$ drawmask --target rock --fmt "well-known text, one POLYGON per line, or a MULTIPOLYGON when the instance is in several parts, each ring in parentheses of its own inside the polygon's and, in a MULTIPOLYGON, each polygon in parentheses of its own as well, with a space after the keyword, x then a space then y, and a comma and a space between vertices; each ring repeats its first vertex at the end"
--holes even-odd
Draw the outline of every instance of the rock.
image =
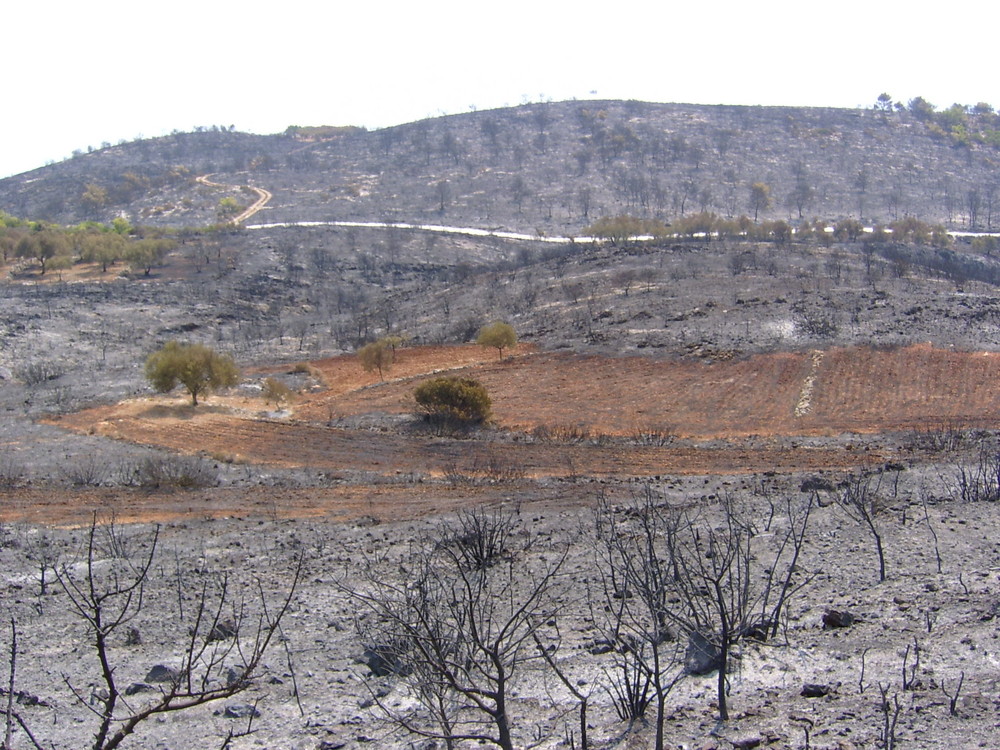
POLYGON ((233 638, 237 633, 237 627, 233 621, 227 620, 218 623, 213 627, 208 636, 209 642, 233 638))
POLYGON ((260 713, 255 706, 248 704, 232 704, 225 707, 223 714, 224 718, 234 719, 255 718, 259 717, 260 713))
POLYGON ((229 686, 236 684, 244 678, 244 671, 236 669, 237 668, 231 666, 227 669, 226 676, 226 685, 229 686))
POLYGON ((831 691, 831 687, 829 685, 816 683, 805 683, 800 693, 801 696, 809 698, 815 698, 827 696, 831 691))
POLYGON ((406 669, 395 650, 388 646, 375 645, 365 648, 362 657, 362 662, 367 665, 374 677, 384 677, 393 674, 406 674, 406 669))
POLYGON ((125 688, 124 693, 126 696, 130 696, 144 692, 149 692, 157 690, 153 685, 151 685, 146 682, 133 682, 125 688))
POLYGON ((836 629, 849 627, 859 620, 855 615, 847 611, 841 611, 830 609, 823 614, 823 623, 824 629, 836 629))
POLYGON ((732 747, 738 750, 750 750, 759 746, 763 743, 763 738, 757 735, 731 740, 732 747))
POLYGON ((180 672, 172 667, 161 665, 156 665, 150 669, 145 677, 145 682, 150 683, 155 683, 174 682, 180 679, 180 672))
POLYGON ((721 668, 721 650, 714 644, 698 632, 694 631, 689 635, 685 658, 685 670, 688 675, 706 675, 721 668))
POLYGON ((601 655, 609 653, 614 650, 613 644, 608 639, 596 639, 586 646, 588 651, 591 655, 601 655))

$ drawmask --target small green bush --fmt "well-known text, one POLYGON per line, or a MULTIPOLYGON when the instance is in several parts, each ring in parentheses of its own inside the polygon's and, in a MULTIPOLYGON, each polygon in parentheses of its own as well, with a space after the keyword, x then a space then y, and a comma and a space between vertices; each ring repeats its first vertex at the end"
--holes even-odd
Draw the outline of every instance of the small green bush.
POLYGON ((428 421, 459 426, 484 423, 490 417, 491 401, 485 386, 473 379, 452 376, 435 378, 422 383, 413 391, 419 413, 428 421))

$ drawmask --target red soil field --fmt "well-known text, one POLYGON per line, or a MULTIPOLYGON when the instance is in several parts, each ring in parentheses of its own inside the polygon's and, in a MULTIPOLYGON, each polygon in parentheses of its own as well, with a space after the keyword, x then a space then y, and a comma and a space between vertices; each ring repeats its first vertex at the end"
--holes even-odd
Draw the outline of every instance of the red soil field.
POLYGON ((148 399, 84 411, 54 421, 65 428, 102 434, 133 442, 261 464, 393 475, 415 472, 433 474, 472 472, 489 459, 517 467, 528 476, 636 476, 842 469, 890 458, 890 450, 851 450, 842 440, 825 447, 795 439, 969 426, 990 427, 1000 423, 1000 393, 993 386, 1000 376, 1000 354, 938 350, 923 346, 884 350, 845 348, 826 351, 767 354, 721 362, 597 357, 522 349, 500 363, 495 354, 474 346, 403 348, 385 383, 363 371, 352 355, 316 362, 328 388, 299 397, 290 419, 264 419, 265 404, 256 399, 216 396, 194 410, 180 397, 148 399), (588 432, 593 439, 571 444, 526 439, 456 440, 403 429, 343 429, 335 426, 337 418, 412 412, 412 390, 419 380, 441 371, 473 376, 484 383, 493 397, 496 426, 519 433, 543 426, 565 433, 570 428, 588 432), (638 431, 663 433, 690 439, 661 447, 628 442, 638 431))

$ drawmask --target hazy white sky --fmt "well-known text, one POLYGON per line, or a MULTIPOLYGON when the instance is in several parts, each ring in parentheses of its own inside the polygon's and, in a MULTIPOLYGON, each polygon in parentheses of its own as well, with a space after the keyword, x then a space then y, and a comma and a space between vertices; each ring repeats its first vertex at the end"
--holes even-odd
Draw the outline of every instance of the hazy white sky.
POLYGON ((892 0, 845 0, 835 3, 782 0, 700 0, 674 1, 504 0, 492 4, 447 0, 344 0, 281 2, 178 0, 169 3, 111 0, 14 0, 5 7, 0 62, 6 89, 0 121, 0 178, 67 157, 75 149, 216 124, 259 133, 282 132, 288 125, 353 124, 374 128, 438 115, 546 99, 627 98, 666 102, 869 107, 883 90, 903 102, 919 94, 939 107, 985 101, 1000 107, 993 38, 1000 15, 1000 3, 917 3, 892 0))

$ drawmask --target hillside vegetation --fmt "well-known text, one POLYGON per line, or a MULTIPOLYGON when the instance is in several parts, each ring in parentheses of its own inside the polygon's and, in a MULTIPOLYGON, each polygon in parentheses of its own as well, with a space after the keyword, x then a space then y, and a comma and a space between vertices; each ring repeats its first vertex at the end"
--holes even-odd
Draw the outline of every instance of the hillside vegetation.
POLYGON ((628 214, 668 221, 696 212, 797 221, 817 215, 832 222, 849 216, 870 223, 885 223, 909 216, 955 228, 992 230, 996 217, 1000 124, 989 105, 955 106, 939 112, 919 97, 906 107, 880 99, 871 110, 694 105, 601 101, 543 103, 436 118, 371 132, 358 128, 290 128, 283 134, 260 137, 217 128, 110 146, 0 182, 0 208, 20 216, 66 223, 126 216, 135 223, 192 226, 216 222, 223 199, 246 205, 254 196, 198 184, 194 178, 211 172, 214 182, 259 186, 275 194, 265 215, 267 221, 377 220, 444 223, 576 236, 598 217, 628 214), (755 184, 768 187, 768 201, 752 196, 755 184))

